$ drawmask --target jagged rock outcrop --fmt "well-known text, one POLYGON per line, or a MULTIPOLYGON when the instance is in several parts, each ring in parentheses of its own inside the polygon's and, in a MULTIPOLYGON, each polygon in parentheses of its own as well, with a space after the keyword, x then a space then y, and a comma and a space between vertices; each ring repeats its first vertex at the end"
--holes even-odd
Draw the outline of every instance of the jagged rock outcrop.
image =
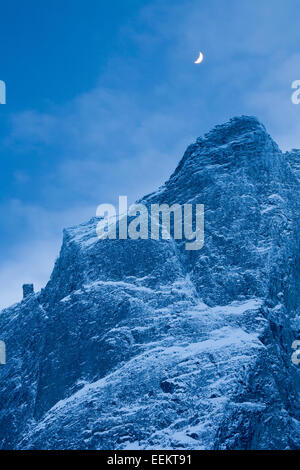
POLYGON ((0 367, 0 446, 4 449, 110 449, 141 448, 236 449, 300 449, 299 369, 291 361, 291 346, 299 327, 299 295, 300 273, 299 246, 299 151, 295 150, 283 154, 256 118, 242 116, 216 128, 190 146, 169 180, 157 191, 141 199, 143 203, 196 203, 205 205, 205 245, 200 251, 186 251, 183 242, 175 240, 98 240, 96 233, 97 219, 64 231, 63 245, 49 282, 42 291, 3 311, 0 316, 0 337, 7 345, 7 364, 0 367))

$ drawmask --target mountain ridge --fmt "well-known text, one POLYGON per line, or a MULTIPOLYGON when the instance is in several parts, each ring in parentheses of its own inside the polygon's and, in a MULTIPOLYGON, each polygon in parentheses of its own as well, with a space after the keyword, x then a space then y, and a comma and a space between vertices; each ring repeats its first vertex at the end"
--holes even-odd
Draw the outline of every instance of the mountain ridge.
POLYGON ((255 117, 241 116, 216 127, 189 147, 170 178, 156 191, 139 199, 143 203, 197 203, 205 205, 205 245, 199 252, 187 252, 180 240, 98 240, 96 233, 97 218, 64 231, 63 244, 49 282, 42 291, 3 311, 0 316, 0 336, 7 344, 8 363, 0 368, 3 387, 0 391, 0 448, 87 449, 172 448, 205 449, 300 449, 299 369, 291 363, 291 345, 299 328, 299 206, 298 151, 283 153, 255 117))

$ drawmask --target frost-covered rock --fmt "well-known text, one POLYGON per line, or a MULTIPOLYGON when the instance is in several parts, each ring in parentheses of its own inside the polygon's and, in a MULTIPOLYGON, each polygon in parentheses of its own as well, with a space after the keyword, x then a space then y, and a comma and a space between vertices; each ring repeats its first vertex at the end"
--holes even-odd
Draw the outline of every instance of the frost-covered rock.
POLYGON ((300 448, 299 370, 291 361, 291 345, 296 336, 299 323, 299 178, 300 151, 282 153, 263 127, 255 118, 243 116, 217 127, 189 147, 169 180, 157 191, 141 199, 143 203, 197 203, 205 205, 205 245, 200 251, 186 251, 182 241, 166 240, 98 240, 96 233, 97 218, 65 231, 62 248, 49 282, 42 292, 27 297, 20 303, 2 311, 0 318, 0 339, 6 342, 7 364, 0 367, 0 444, 2 449, 147 449, 156 448, 219 449, 270 449, 300 448))

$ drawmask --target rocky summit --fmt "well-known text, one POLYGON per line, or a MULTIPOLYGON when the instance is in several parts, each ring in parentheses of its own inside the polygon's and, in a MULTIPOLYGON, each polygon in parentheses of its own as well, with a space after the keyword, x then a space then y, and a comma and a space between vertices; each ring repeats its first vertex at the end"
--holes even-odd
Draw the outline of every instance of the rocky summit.
POLYGON ((23 301, 0 313, 0 339, 6 343, 6 364, 0 365, 0 449, 300 449, 300 367, 291 362, 292 346, 300 328, 299 189, 300 150, 282 153, 257 118, 242 116, 216 127, 189 147, 169 180, 156 191, 140 200, 143 204, 205 204, 205 243, 200 251, 186 251, 181 240, 108 240, 99 240, 96 233, 97 218, 64 231, 62 247, 48 284, 41 292, 25 295, 23 301))

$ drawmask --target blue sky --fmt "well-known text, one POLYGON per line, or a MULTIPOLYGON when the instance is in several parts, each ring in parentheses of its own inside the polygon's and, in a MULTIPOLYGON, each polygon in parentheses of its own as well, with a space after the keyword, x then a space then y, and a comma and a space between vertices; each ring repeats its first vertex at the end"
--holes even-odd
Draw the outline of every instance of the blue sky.
POLYGON ((187 145, 215 125, 235 115, 246 114, 256 115, 284 150, 300 146, 300 107, 291 103, 291 82, 300 78, 300 59, 298 5, 297 0, 158 0, 113 0, 43 0, 13 0, 1 3, 0 32, 1 65, 0 78, 7 83, 7 105, 0 105, 1 211, 0 306, 5 306, 20 299, 22 282, 34 282, 37 289, 47 282, 60 247, 63 227, 77 224, 94 216, 98 203, 115 202, 119 194, 126 194, 132 200, 152 190, 165 181, 176 165, 187 145), (205 54, 203 64, 196 66, 194 62, 200 50, 205 54))

